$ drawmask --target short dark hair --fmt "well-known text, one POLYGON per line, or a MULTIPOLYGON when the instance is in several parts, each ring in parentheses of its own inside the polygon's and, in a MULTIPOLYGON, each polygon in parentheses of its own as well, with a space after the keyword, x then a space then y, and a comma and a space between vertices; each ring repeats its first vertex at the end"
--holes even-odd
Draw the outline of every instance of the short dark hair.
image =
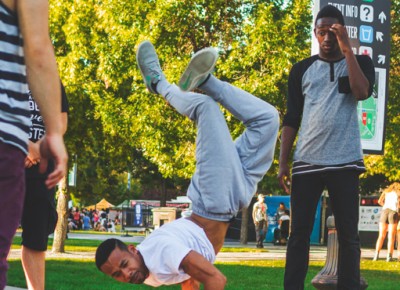
POLYGON ((335 7, 331 5, 326 5, 319 11, 316 17, 315 24, 316 26, 317 21, 321 18, 329 17, 337 19, 338 21, 341 25, 345 25, 344 19, 343 15, 341 11, 335 7))
POLYGON ((95 257, 96 265, 99 270, 101 270, 101 266, 107 261, 111 253, 114 249, 118 247, 120 250, 124 251, 128 251, 128 246, 127 248, 126 244, 119 240, 114 238, 112 238, 106 240, 102 242, 98 248, 97 248, 95 257))

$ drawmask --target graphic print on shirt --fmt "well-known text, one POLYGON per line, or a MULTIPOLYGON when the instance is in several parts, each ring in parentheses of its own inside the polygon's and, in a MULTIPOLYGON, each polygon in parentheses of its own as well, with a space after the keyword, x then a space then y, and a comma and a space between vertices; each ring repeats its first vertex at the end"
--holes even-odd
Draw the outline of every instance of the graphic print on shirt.
POLYGON ((42 116, 41 117, 40 112, 37 104, 34 100, 30 91, 29 92, 29 107, 31 114, 31 120, 32 124, 30 128, 29 136, 29 140, 33 141, 31 142, 35 142, 37 141, 43 137, 45 133, 45 128, 42 116))

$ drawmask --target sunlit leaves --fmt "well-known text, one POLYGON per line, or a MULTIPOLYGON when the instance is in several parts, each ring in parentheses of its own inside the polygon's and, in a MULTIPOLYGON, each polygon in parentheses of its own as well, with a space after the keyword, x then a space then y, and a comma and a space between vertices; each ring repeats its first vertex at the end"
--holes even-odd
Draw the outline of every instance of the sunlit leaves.
MULTIPOLYGON (((112 171, 140 170, 134 162, 134 158, 145 158, 147 162, 154 165, 165 178, 189 178, 195 169, 195 128, 192 122, 176 113, 161 97, 148 93, 136 64, 136 48, 142 40, 149 39, 155 46, 168 81, 176 83, 193 53, 207 46, 215 46, 221 54, 215 72, 216 76, 250 92, 276 106, 282 117, 285 112, 285 101, 288 74, 293 63, 310 55, 311 25, 312 18, 311 7, 312 3, 308 0, 288 1, 227 0, 178 1, 152 0, 146 1, 128 0, 51 0, 51 31, 62 79, 70 96, 71 106, 71 115, 68 144, 70 151, 85 156, 85 165, 88 169, 96 157, 102 160, 99 164, 111 167, 106 174, 112 171)), ((392 47, 390 85, 390 95, 388 106, 386 156, 365 158, 372 174, 383 173, 392 179, 398 178, 399 126, 399 54, 398 19, 392 14, 392 47)), ((276 162, 260 186, 266 190, 277 191, 276 174, 276 162)), ((234 138, 242 132, 243 126, 224 110, 228 125, 234 138)), ((397 12, 400 0, 393 0, 391 9, 397 12)))

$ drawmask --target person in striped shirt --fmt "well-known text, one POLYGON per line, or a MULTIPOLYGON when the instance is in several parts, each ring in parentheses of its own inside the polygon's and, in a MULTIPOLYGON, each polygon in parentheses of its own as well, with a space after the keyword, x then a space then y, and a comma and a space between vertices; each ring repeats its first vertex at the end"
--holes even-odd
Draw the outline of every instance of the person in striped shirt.
POLYGON ((54 187, 61 178, 65 176, 68 158, 63 139, 61 111, 61 93, 60 82, 52 43, 49 36, 48 21, 48 0, 0 0, 0 203, 1 207, 0 214, 0 289, 4 289, 6 285, 6 276, 8 267, 7 258, 13 237, 20 221, 24 199, 25 189, 25 161, 28 151, 28 139, 30 124, 30 119, 28 91, 28 84, 40 108, 46 127, 46 136, 40 146, 41 155, 40 170, 45 171, 49 157, 55 161, 55 168, 45 181, 48 188, 54 187))

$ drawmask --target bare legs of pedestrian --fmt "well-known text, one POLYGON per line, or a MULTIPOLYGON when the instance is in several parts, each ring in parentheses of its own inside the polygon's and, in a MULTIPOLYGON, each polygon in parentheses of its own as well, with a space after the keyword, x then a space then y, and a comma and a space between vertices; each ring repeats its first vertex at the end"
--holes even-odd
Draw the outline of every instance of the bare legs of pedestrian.
POLYGON ((45 251, 38 251, 30 249, 22 245, 22 263, 24 271, 28 289, 35 290, 44 290, 45 280, 45 251))

